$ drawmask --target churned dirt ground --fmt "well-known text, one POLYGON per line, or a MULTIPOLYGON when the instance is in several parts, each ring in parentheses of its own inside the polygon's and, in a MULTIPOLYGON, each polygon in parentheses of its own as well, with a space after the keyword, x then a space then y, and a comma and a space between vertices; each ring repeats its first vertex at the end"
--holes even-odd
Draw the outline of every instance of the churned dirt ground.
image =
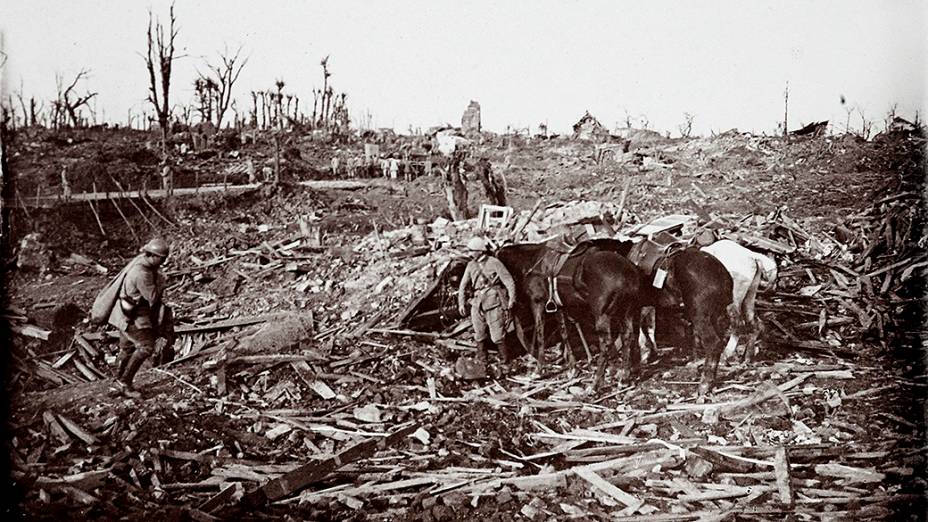
MULTIPOLYGON (((772 520, 925 519, 924 271, 923 137, 910 133, 885 134, 867 142, 851 136, 783 139, 731 133, 689 140, 632 139, 629 151, 597 163, 594 144, 565 139, 486 136, 475 148, 506 174, 511 204, 524 218, 540 199, 539 223, 591 201, 614 211, 625 192, 623 212, 605 219, 624 228, 672 213, 698 215, 699 223, 743 239, 759 238, 790 249, 776 254, 781 280, 757 305, 765 327, 759 361, 723 367, 708 405, 694 404, 700 364, 668 334, 636 385, 588 391, 592 370, 586 362, 572 379, 558 362, 533 379, 525 356, 508 374, 465 382, 454 372, 455 362, 474 351, 468 335, 453 331, 453 312, 442 317, 445 332, 411 332, 398 322, 410 303, 432 284, 477 225, 436 226, 448 217, 439 176, 408 181, 365 178, 352 190, 314 190, 297 182, 327 177, 328 158, 337 150, 361 155, 361 142, 332 145, 294 137, 288 141, 283 181, 238 195, 207 194, 136 209, 120 200, 124 221, 111 202, 13 210, 14 238, 39 231, 42 247, 8 264, 6 317, 14 329, 7 383, 10 398, 9 449, 16 509, 32 519, 85 519, 500 520, 772 520), (144 367, 137 379, 143 397, 134 401, 107 393, 116 344, 106 331, 83 321, 95 295, 152 233, 172 241, 167 297, 179 319, 178 360, 164 367, 144 367), (299 222, 323 231, 322 245, 310 244, 299 222)), ((137 186, 155 164, 147 134, 104 131, 61 135, 24 131, 10 145, 12 167, 21 195, 54 189, 62 166, 85 174, 71 181, 74 192, 115 185, 137 186)), ((182 181, 244 183, 241 172, 220 174, 248 157, 265 166, 273 155, 265 145, 238 145, 231 139, 184 158, 182 181)), ((471 183, 471 206, 475 211, 484 198, 478 184, 471 183)), ((404 139, 381 146, 399 149, 404 139)))

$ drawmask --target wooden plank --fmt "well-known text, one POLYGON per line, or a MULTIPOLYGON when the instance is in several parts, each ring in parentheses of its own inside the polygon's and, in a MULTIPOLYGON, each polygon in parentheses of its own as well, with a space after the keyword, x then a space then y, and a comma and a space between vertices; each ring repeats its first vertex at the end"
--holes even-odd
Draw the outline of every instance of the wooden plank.
POLYGON ((302 361, 325 362, 329 360, 320 354, 308 352, 303 354, 284 354, 262 355, 241 356, 229 359, 225 364, 229 365, 237 363, 244 364, 256 364, 267 363, 274 364, 296 362, 302 361))
POLYGON ((574 471, 575 474, 629 508, 625 514, 633 514, 643 503, 643 501, 631 495, 614 485, 605 480, 593 471, 583 468, 576 468, 574 471))
POLYGON ((781 502, 786 505, 791 505, 793 502, 793 496, 790 481, 790 467, 787 454, 784 447, 779 447, 774 456, 774 470, 778 492, 781 502))
POLYGON ((872 469, 859 468, 833 463, 817 464, 814 469, 817 474, 824 476, 845 479, 849 482, 870 483, 876 483, 881 482, 886 478, 885 474, 877 472, 872 469))
MULTIPOLYGON (((117 192, 84 192, 72 194, 68 199, 62 199, 58 196, 45 196, 34 198, 27 198, 26 205, 30 207, 50 208, 66 204, 76 204, 85 201, 100 201, 110 199, 139 199, 141 195, 140 190, 117 192)), ((259 188, 261 184, 244 184, 242 185, 224 185, 174 188, 172 196, 180 197, 215 192, 231 193, 236 192, 242 192, 259 188)), ((145 195, 150 198, 162 198, 166 196, 166 191, 162 189, 144 191, 145 195)), ((4 204, 11 204, 9 200, 4 204)))
POLYGON ((51 365, 51 368, 56 369, 61 368, 65 364, 75 355, 75 351, 69 351, 62 356, 51 365))
POLYGON ((246 507, 258 507, 298 492, 307 486, 321 480, 334 471, 350 463, 369 457, 378 451, 399 443, 419 428, 417 424, 411 424, 381 439, 370 439, 354 445, 340 452, 331 458, 320 461, 312 462, 267 483, 243 497, 242 502, 246 507))
POLYGON ((47 341, 51 331, 43 329, 37 326, 29 324, 23 325, 10 325, 10 329, 14 332, 24 336, 31 337, 45 341, 47 341))
POLYGON ((278 314, 270 314, 272 315, 256 316, 220 321, 203 325, 191 326, 180 326, 175 328, 175 334, 192 333, 196 333, 216 330, 227 329, 240 326, 245 326, 262 323, 266 322, 275 318, 278 314))
POLYGON ((85 365, 77 358, 73 358, 73 362, 76 368, 79 370, 81 374, 85 376, 88 380, 93 381, 99 380, 99 377, 85 365))
POLYGON ((48 427, 51 435, 58 439, 63 444, 71 443, 71 437, 64 429, 54 414, 50 411, 45 411, 42 415, 43 419, 48 427))
POLYGON ((92 357, 97 358, 100 356, 100 352, 92 345, 87 341, 81 333, 76 333, 74 337, 75 342, 82 348, 92 357))
POLYGON ((716 451, 701 447, 694 447, 689 451, 725 470, 729 470, 739 473, 747 473, 753 471, 756 465, 772 466, 766 462, 732 455, 716 451))
POLYGON ((59 414, 57 416, 65 428, 71 433, 76 436, 89 445, 98 444, 99 442, 97 438, 63 415, 59 414))

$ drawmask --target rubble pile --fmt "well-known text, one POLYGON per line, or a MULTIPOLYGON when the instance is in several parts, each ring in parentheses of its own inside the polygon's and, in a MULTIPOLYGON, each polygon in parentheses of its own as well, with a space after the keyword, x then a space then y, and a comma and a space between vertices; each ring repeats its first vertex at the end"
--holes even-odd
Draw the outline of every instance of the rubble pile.
POLYGON ((10 453, 14 478, 28 514, 106 519, 126 517, 209 520, 248 518, 442 520, 472 519, 721 520, 742 518, 823 520, 916 518, 925 508, 924 402, 928 383, 915 355, 923 328, 921 296, 927 263, 918 185, 903 171, 897 179, 875 171, 886 159, 863 160, 868 143, 802 142, 787 147, 776 140, 733 134, 636 150, 672 167, 587 170, 593 163, 578 145, 553 144, 536 182, 526 166, 537 151, 514 151, 511 186, 516 211, 509 222, 482 229, 477 219, 451 223, 415 197, 436 197, 422 181, 388 193, 401 208, 380 209, 387 185, 348 190, 278 190, 220 198, 204 197, 170 214, 173 245, 167 294, 178 319, 177 359, 168 364, 144 369, 135 379, 143 399, 109 396, 107 385, 115 354, 114 333, 78 322, 59 299, 83 308, 135 250, 126 242, 118 259, 104 259, 85 251, 58 251, 43 276, 22 274, 20 296, 3 313, 15 328, 10 389, 14 392, 10 453), (525 358, 508 373, 476 382, 461 380, 454 371, 456 361, 473 353, 465 321, 436 332, 401 329, 397 321, 460 254, 460 245, 477 232, 498 241, 633 236, 643 223, 670 213, 688 215, 683 240, 708 230, 775 257, 781 270, 778 286, 759 296, 763 349, 754 365, 723 367, 709 404, 694 403, 701 361, 663 345, 636 385, 589 392, 590 368, 571 378, 557 365, 541 378, 528 378, 525 358), (784 203, 777 194, 831 182, 841 173, 847 194, 801 195, 784 203), (724 171, 711 161, 695 160, 690 145, 739 163, 744 171, 724 171), (670 176, 670 184, 647 184, 655 172, 670 176), (849 163, 866 171, 832 171, 849 163), (764 206, 744 202, 769 195, 764 206))

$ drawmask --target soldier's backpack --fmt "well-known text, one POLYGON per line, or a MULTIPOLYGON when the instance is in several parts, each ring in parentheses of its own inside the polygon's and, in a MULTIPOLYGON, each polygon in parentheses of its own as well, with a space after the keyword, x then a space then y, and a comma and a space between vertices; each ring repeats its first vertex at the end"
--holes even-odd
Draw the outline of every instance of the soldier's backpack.
POLYGON ((97 295, 92 306, 90 314, 90 319, 93 324, 101 325, 107 322, 119 298, 119 294, 124 280, 129 269, 134 263, 134 261, 126 265, 97 295))

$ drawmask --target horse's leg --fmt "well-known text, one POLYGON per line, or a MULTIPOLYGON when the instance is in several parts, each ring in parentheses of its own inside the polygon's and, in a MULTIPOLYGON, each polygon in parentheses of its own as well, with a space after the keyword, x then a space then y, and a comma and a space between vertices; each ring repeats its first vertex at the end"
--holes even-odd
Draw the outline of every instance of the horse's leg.
POLYGON ((588 344, 586 340, 581 323, 572 319, 571 320, 577 331, 582 345, 583 345, 584 351, 586 358, 587 364, 591 364, 593 357, 588 344))
POLYGON ((628 341, 631 333, 631 318, 628 312, 622 314, 618 322, 617 334, 611 346, 617 346, 620 357, 611 357, 611 363, 613 370, 613 374, 617 376, 617 381, 620 386, 625 384, 630 380, 632 372, 632 343, 628 341))
POLYGON ((634 381, 640 376, 641 356, 640 346, 638 339, 640 328, 641 310, 633 306, 626 318, 627 324, 626 338, 625 342, 628 347, 629 360, 628 358, 630 376, 634 381))
MULTIPOLYGON (((722 338, 717 327, 717 318, 709 317, 704 313, 694 318, 693 325, 696 343, 701 349, 705 358, 702 370, 702 375, 698 389, 697 402, 702 404, 705 400, 705 396, 710 390, 716 380, 719 361, 722 349, 722 338)), ((723 322, 728 323, 727 316, 723 322)))
POLYGON ((599 388, 603 381, 606 367, 610 358, 615 356, 613 347, 611 332, 611 321, 609 316, 604 313, 597 314, 594 327, 599 339, 600 349, 600 362, 593 385, 594 390, 599 388))
POLYGON ((682 322, 684 333, 684 342, 688 344, 682 351, 693 360, 697 359, 700 352, 693 322, 690 318, 688 314, 684 314, 682 322))
POLYGON ((745 364, 750 364, 757 352, 756 343, 762 327, 756 316, 755 309, 755 305, 756 295, 760 280, 760 268, 757 273, 743 300, 741 308, 743 320, 748 331, 748 337, 745 345, 744 360, 745 364))
POLYGON ((638 346, 645 348, 641 358, 643 363, 650 360, 652 355, 657 353, 657 349, 655 332, 656 326, 656 308, 651 305, 646 307, 642 307, 639 316, 639 326, 633 331, 638 332, 638 346))
POLYGON ((568 366, 568 374, 571 379, 576 375, 576 358, 569 341, 569 330, 568 332, 566 313, 562 310, 556 313, 561 335, 563 349, 568 366))
POLYGON ((535 359, 535 370, 540 376, 543 372, 545 344, 545 330, 544 326, 545 320, 544 303, 539 301, 533 301, 531 305, 535 326, 533 346, 530 352, 535 359))

